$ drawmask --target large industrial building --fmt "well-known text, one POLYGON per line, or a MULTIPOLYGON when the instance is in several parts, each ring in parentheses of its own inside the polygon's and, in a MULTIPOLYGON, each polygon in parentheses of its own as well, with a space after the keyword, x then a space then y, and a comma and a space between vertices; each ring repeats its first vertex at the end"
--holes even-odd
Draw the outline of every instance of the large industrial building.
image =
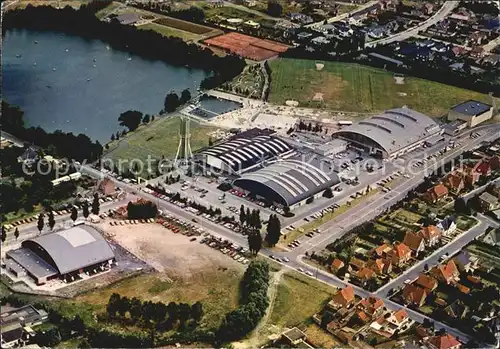
POLYGON ((48 281, 59 277, 64 279, 68 276, 76 276, 87 271, 96 270, 107 268, 113 263, 115 256, 110 246, 98 231, 88 225, 79 225, 66 230, 43 235, 22 242, 21 248, 6 252, 7 259, 6 266, 9 271, 19 277, 26 276, 33 278, 38 285, 44 284, 48 281))
POLYGON ((403 107, 386 111, 381 114, 365 119, 334 133, 333 136, 348 141, 369 152, 373 155, 383 158, 395 158, 416 149, 426 142, 432 142, 440 138, 442 131, 441 127, 431 118, 428 116, 408 108, 403 107))
POLYGON ((286 156, 294 152, 292 147, 282 140, 271 135, 275 132, 267 129, 262 130, 258 129, 251 129, 235 136, 229 140, 205 150, 196 156, 205 164, 205 166, 217 173, 234 174, 239 174, 265 161, 281 156, 286 156))
POLYGON ((273 203, 278 206, 287 206, 292 209, 304 204, 311 197, 316 197, 321 196, 324 190, 337 184, 340 182, 338 177, 322 160, 323 158, 311 153, 284 159, 278 159, 255 171, 246 173, 234 181, 233 185, 238 188, 252 193, 259 199, 273 203))

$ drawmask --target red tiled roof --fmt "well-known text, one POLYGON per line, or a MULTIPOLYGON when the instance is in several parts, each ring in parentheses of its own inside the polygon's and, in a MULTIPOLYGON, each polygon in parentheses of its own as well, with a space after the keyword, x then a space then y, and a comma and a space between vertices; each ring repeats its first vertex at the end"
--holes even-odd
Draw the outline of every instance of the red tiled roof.
POLYGON ((394 251, 398 257, 403 257, 408 255, 411 254, 411 250, 410 249, 406 244, 402 243, 401 243, 394 247, 394 251))
POLYGON ((332 262, 331 267, 336 269, 337 269, 337 270, 343 267, 344 266, 344 262, 339 259, 336 259, 332 262))
POLYGON ((375 276, 375 272, 371 269, 364 267, 358 271, 356 275, 358 277, 356 278, 367 280, 372 278, 375 276))
POLYGON ((436 336, 429 339, 429 342, 435 347, 439 349, 449 349, 457 346, 461 346, 461 343, 457 341, 454 337, 449 334, 447 334, 440 336, 436 336))
POLYGON ((350 285, 340 291, 335 295, 335 297, 339 297, 345 301, 347 302, 351 302, 355 299, 355 295, 353 287, 350 285))
POLYGON ((407 245, 411 250, 418 250, 423 240, 423 237, 416 234, 412 232, 407 232, 403 241, 403 244, 407 245))
POLYGON ((467 287, 461 284, 457 284, 457 289, 458 287, 459 291, 465 294, 469 294, 470 292, 470 288, 467 287))
POLYGON ((441 235, 441 231, 435 226, 433 225, 431 225, 427 227, 423 227, 419 232, 419 233, 424 239, 429 240, 433 238, 441 235))
POLYGON ((435 186, 429 189, 429 190, 433 192, 437 198, 439 198, 448 194, 448 190, 443 184, 439 184, 435 186))
POLYGON ((462 176, 461 176, 456 173, 451 173, 453 174, 448 175, 445 180, 448 185, 453 188, 457 189, 464 185, 463 180, 462 176))
POLYGON ((408 314, 405 309, 401 309, 397 311, 393 314, 393 315, 397 322, 400 323, 407 319, 408 318, 408 314))
POLYGON ((376 297, 372 296, 371 296, 361 300, 359 304, 365 311, 371 314, 375 312, 377 310, 384 306, 384 302, 380 299, 376 297))
POLYGON ((439 265, 438 268, 440 271, 442 275, 446 280, 450 278, 455 274, 458 274, 458 270, 453 260, 449 260, 445 265, 439 265))
POLYGON ((428 276, 424 274, 420 274, 418 278, 415 283, 417 285, 422 287, 426 289, 432 290, 437 287, 438 283, 437 280, 432 277, 428 276))
POLYGON ((423 288, 416 286, 412 284, 407 284, 403 290, 402 298, 408 303, 421 304, 427 296, 427 291, 423 288))
POLYGON ((378 247, 374 250, 375 252, 378 256, 382 256, 384 252, 386 252, 391 249, 390 248, 387 244, 384 244, 378 247))

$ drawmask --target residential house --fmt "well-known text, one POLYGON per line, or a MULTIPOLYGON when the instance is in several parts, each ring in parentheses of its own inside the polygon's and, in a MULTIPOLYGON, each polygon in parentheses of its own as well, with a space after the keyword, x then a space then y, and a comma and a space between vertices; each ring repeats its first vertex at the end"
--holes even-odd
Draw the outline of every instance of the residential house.
POLYGON ((448 189, 443 184, 439 184, 437 185, 432 187, 428 189, 424 195, 424 199, 429 202, 434 203, 435 203, 442 199, 447 197, 448 195, 448 189))
POLYGON ((356 317, 361 323, 365 324, 367 323, 371 320, 370 316, 363 311, 359 311, 356 313, 356 317))
POLYGON ((384 312, 384 302, 380 299, 376 297, 372 296, 365 298, 360 301, 357 306, 358 309, 361 310, 367 314, 372 317, 376 317, 380 315, 384 312))
POLYGON ((348 271, 351 272, 359 270, 365 267, 365 262, 357 258, 354 257, 350 259, 349 264, 348 271))
POLYGON ((436 289, 438 285, 438 281, 434 278, 425 274, 421 273, 418 278, 414 283, 414 284, 423 288, 429 291, 432 291, 436 289))
POLYGON ((457 282, 456 286, 458 290, 462 293, 467 295, 470 294, 470 288, 465 286, 465 285, 458 283, 457 282))
POLYGON ((432 15, 434 11, 434 4, 430 3, 425 3, 422 7, 422 12, 426 15, 432 15))
POLYGON ((480 161, 473 166, 464 166, 461 170, 464 175, 465 181, 466 186, 471 186, 477 183, 481 176, 481 174, 478 170, 478 169, 480 165, 480 161))
POLYGON ((425 304, 426 299, 429 293, 426 289, 412 284, 407 284, 403 290, 402 297, 405 304, 410 305, 414 305, 420 307, 425 304))
POLYGON ((374 249, 374 253, 377 257, 381 257, 386 256, 388 252, 392 250, 392 248, 391 246, 387 244, 384 244, 374 249))
POLYGON ((371 269, 366 267, 362 267, 355 275, 356 279, 357 279, 364 285, 370 280, 374 278, 376 275, 375 271, 374 271, 371 269))
POLYGON ((424 227, 418 232, 419 236, 420 236, 424 239, 425 243, 426 246, 430 247, 434 246, 439 243, 439 242, 441 238, 441 233, 439 229, 435 226, 433 225, 429 225, 431 226, 424 227))
POLYGON ((498 198, 491 194, 487 192, 484 192, 479 195, 478 200, 479 198, 479 203, 483 211, 492 211, 497 209, 500 208, 500 203, 498 198))
POLYGON ((489 159, 489 163, 492 170, 495 171, 500 169, 500 156, 494 155, 489 159))
POLYGON ((411 250, 406 244, 402 243, 395 245, 394 248, 390 251, 389 251, 388 255, 391 259, 393 265, 400 266, 401 266, 408 262, 411 258, 411 250))
POLYGON ((491 175, 492 169, 489 161, 484 159, 479 161, 474 165, 474 167, 473 168, 475 172, 479 173, 480 176, 487 176, 491 175))
POLYGON ((216 8, 224 7, 224 1, 222 0, 207 0, 207 3, 209 7, 216 8))
POLYGON ((419 235, 412 232, 407 232, 403 241, 403 244, 407 245, 413 252, 415 256, 419 254, 421 252, 425 250, 425 242, 423 237, 419 235))
POLYGON ((345 265, 343 261, 339 259, 335 259, 332 263, 330 267, 330 268, 333 273, 337 273, 340 269, 344 267, 344 265, 345 265))
POLYGON ((456 194, 462 191, 465 187, 465 183, 464 179, 462 175, 456 171, 455 171, 450 174, 444 179, 444 185, 446 185, 452 193, 456 194))
POLYGON ((48 315, 46 311, 37 309, 31 305, 27 305, 22 307, 3 312, 0 315, 0 348, 8 348, 22 346, 24 340, 27 340, 33 332, 31 328, 40 325, 48 320, 48 315))
POLYGON ((428 339, 427 344, 428 348, 431 349, 460 349, 462 344, 454 337, 451 335, 447 333, 447 334, 435 336, 428 339))
POLYGON ((369 262, 369 267, 373 270, 378 274, 388 274, 392 272, 392 262, 390 259, 386 258, 378 258, 369 262))
POLYGON ((354 302, 355 298, 354 288, 350 285, 345 288, 341 290, 335 294, 331 301, 328 304, 329 308, 336 309, 350 306, 354 302))
POLYGON ((453 283, 458 279, 459 275, 459 271, 454 261, 450 259, 446 264, 442 264, 433 268, 430 273, 437 279, 442 282, 444 282, 448 284, 453 283))
POLYGON ((456 231, 456 224, 455 222, 456 220, 454 216, 447 216, 447 217, 440 221, 436 226, 441 232, 443 236, 448 236, 452 234, 456 231))
POLYGON ((409 324, 409 318, 408 313, 403 309, 401 309, 391 314, 386 320, 387 323, 391 325, 389 331, 393 333, 401 330, 407 325, 409 324))
POLYGON ((453 258, 453 260, 460 271, 465 271, 463 272, 469 273, 473 271, 479 267, 479 259, 476 257, 470 254, 467 250, 462 250, 457 256, 453 258))
POLYGON ((457 57, 463 56, 466 52, 467 54, 467 49, 461 46, 454 46, 452 49, 453 54, 457 57))
POLYGON ((490 231, 483 237, 482 241, 492 246, 500 246, 500 229, 495 229, 490 231))

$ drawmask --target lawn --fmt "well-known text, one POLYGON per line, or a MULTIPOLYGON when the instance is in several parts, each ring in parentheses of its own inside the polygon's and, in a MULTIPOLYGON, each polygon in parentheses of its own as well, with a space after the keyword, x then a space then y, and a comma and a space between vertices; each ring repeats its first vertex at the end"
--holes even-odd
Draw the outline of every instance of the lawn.
POLYGON ((118 2, 113 1, 113 2, 101 10, 96 13, 96 17, 99 19, 101 19, 111 14, 118 8, 123 5, 118 2))
POLYGON ((342 347, 340 342, 336 340, 334 336, 325 330, 324 330, 314 323, 312 323, 307 325, 304 332, 306 332, 307 340, 310 344, 316 348, 338 348, 342 347))
POLYGON ((283 104, 288 100, 297 100, 301 106, 316 107, 323 107, 338 110, 356 112, 375 112, 405 105, 416 110, 434 117, 439 117, 445 114, 451 106, 468 99, 477 99, 483 101, 488 101, 489 97, 483 94, 418 78, 406 77, 403 85, 396 84, 392 73, 383 70, 356 64, 336 62, 324 62, 324 68, 320 71, 316 70, 315 61, 295 59, 281 59, 270 61, 272 73, 271 93, 268 100, 273 103, 283 104), (316 94, 322 94, 324 102, 311 101, 316 94))
POLYGON ((344 204, 339 207, 332 212, 326 214, 322 217, 311 222, 309 222, 294 230, 285 234, 281 240, 281 244, 287 244, 292 241, 296 239, 301 235, 311 231, 319 227, 327 222, 332 220, 341 214, 352 208, 356 206, 367 198, 379 192, 381 190, 377 188, 372 190, 367 194, 356 198, 350 201, 350 205, 344 204))
MULTIPOLYGON (((242 274, 238 271, 229 269, 225 270, 221 269, 215 270, 206 270, 196 273, 190 279, 174 279, 172 283, 166 279, 164 274, 159 273, 145 274, 123 280, 107 287, 95 290, 80 296, 76 299, 76 303, 83 307, 90 307, 97 312, 103 312, 111 294, 115 292, 130 298, 135 297, 145 300, 160 301, 167 304, 172 301, 191 304, 197 301, 202 302, 204 315, 201 322, 206 328, 213 328, 218 326, 226 313, 236 308, 239 297, 239 285, 242 274)), ((75 309, 74 305, 69 309, 75 309)))
MULTIPOLYGON (((108 152, 103 157, 112 159, 115 164, 122 160, 123 166, 127 166, 127 161, 134 159, 138 159, 142 161, 147 161, 149 155, 152 159, 159 159, 163 156, 171 159, 175 156, 179 142, 180 117, 169 117, 168 119, 158 118, 150 125, 144 126, 122 138, 118 144, 115 142, 108 152)), ((209 138, 208 133, 217 129, 211 126, 203 125, 196 121, 191 120, 191 148, 193 152, 196 150, 208 145, 209 138)))
POLYGON ((192 33, 186 31, 175 29, 171 27, 156 23, 148 23, 143 25, 137 26, 138 29, 145 30, 152 30, 161 34, 164 36, 178 37, 185 41, 191 41, 197 38, 198 36, 192 33))
POLYGON ((161 25, 166 26, 185 31, 195 34, 205 34, 213 30, 212 28, 196 24, 181 20, 169 17, 164 17, 156 20, 155 22, 161 25))
POLYGON ((269 319, 269 323, 281 327, 292 327, 303 323, 323 308, 326 302, 329 301, 335 292, 335 289, 318 281, 313 280, 296 272, 283 275, 278 288, 276 298, 269 319))

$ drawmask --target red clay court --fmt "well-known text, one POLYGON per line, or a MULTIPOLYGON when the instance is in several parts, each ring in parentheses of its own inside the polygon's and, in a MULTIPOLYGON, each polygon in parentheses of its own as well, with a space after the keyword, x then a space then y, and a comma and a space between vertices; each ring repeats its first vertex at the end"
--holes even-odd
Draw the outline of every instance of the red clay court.
POLYGON ((208 45, 217 47, 246 58, 257 61, 268 59, 286 51, 289 47, 283 44, 275 42, 269 40, 261 39, 233 32, 205 40, 204 43, 208 45))

